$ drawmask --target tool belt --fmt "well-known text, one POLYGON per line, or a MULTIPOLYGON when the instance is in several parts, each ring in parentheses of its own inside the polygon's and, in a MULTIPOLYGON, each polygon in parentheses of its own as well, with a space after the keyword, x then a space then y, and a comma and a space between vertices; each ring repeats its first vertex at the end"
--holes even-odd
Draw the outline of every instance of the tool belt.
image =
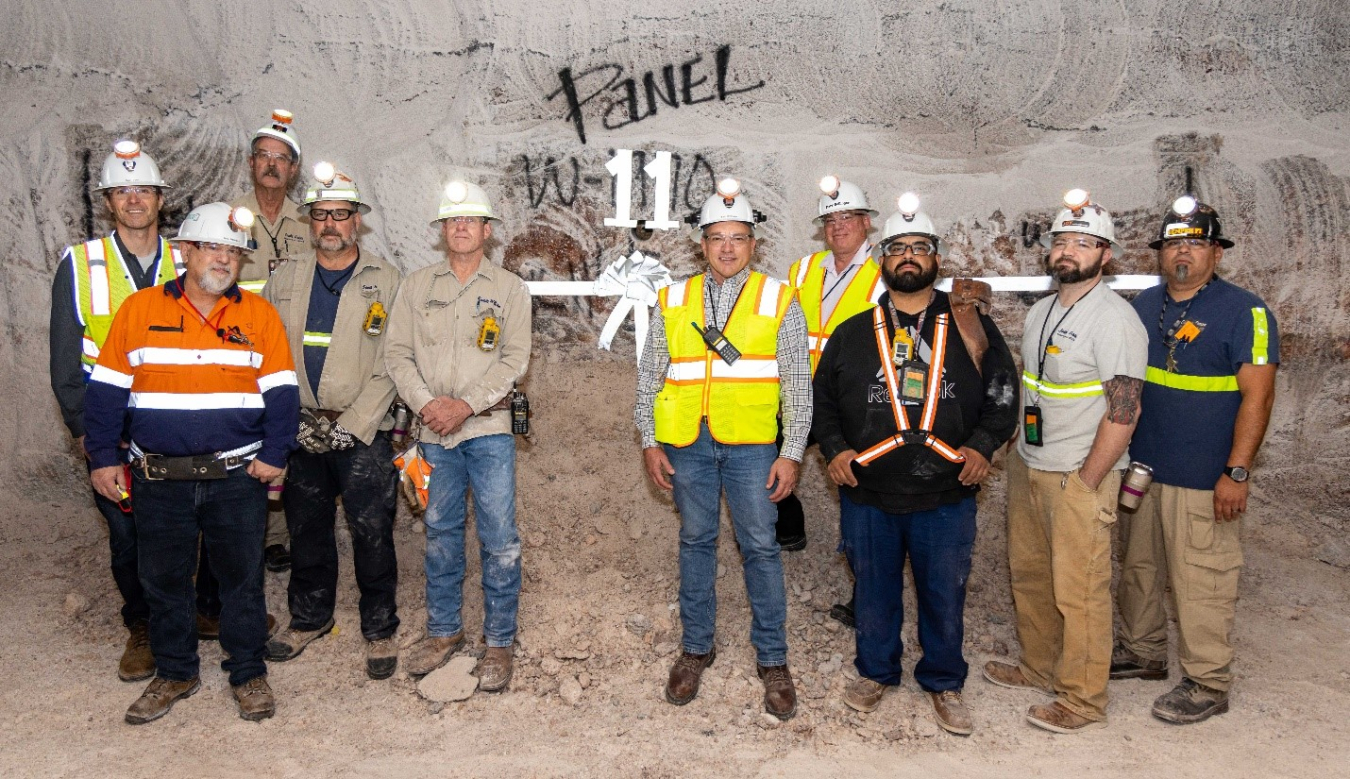
POLYGON ((149 454, 133 459, 130 464, 131 468, 148 480, 201 480, 226 478, 229 470, 244 464, 252 453, 221 457, 217 454, 177 457, 149 454))

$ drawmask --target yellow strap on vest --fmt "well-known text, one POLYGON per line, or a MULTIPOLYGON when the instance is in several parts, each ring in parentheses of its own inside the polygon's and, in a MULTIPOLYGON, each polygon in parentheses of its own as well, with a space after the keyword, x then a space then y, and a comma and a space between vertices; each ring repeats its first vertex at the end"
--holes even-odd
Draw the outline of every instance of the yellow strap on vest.
POLYGON ((878 351, 890 396, 890 400, 898 432, 856 456, 855 461, 864 466, 892 450, 910 443, 918 443, 927 446, 944 458, 955 463, 965 463, 964 456, 930 432, 936 420, 937 407, 941 391, 941 377, 948 332, 948 317, 943 313, 936 318, 933 348, 925 400, 918 429, 911 431, 901 403, 897 376, 887 343, 886 328, 886 313, 880 305, 873 309, 874 329, 878 351))

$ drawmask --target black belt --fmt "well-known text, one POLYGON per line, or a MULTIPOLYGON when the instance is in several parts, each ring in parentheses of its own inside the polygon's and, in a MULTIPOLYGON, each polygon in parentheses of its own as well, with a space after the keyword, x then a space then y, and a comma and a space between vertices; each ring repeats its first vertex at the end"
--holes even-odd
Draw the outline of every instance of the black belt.
POLYGON ((201 480, 226 478, 229 470, 245 463, 254 452, 222 458, 214 454, 178 457, 150 454, 131 460, 130 467, 148 480, 201 480))

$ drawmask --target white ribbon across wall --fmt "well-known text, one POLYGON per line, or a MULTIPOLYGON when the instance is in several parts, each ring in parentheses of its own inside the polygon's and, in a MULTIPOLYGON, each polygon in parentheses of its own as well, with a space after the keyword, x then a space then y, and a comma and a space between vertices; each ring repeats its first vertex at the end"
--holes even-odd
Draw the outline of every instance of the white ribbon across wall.
POLYGON ((635 250, 632 254, 614 261, 592 282, 534 281, 526 282, 532 296, 585 296, 620 297, 602 329, 598 342, 600 348, 610 350, 613 339, 631 310, 634 316, 636 348, 639 360, 646 340, 651 308, 657 301, 657 290, 674 282, 669 270, 658 261, 635 250))

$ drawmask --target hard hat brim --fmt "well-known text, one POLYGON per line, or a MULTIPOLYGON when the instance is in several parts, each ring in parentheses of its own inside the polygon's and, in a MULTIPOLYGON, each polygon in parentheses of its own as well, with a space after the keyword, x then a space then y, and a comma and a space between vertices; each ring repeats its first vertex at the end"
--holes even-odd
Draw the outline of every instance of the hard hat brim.
POLYGON ((819 215, 811 220, 817 224, 823 224, 825 218, 833 213, 852 212, 860 212, 864 213, 870 217, 875 218, 879 216, 879 212, 873 209, 860 209, 855 208, 851 209, 840 209, 824 214, 819 215))

